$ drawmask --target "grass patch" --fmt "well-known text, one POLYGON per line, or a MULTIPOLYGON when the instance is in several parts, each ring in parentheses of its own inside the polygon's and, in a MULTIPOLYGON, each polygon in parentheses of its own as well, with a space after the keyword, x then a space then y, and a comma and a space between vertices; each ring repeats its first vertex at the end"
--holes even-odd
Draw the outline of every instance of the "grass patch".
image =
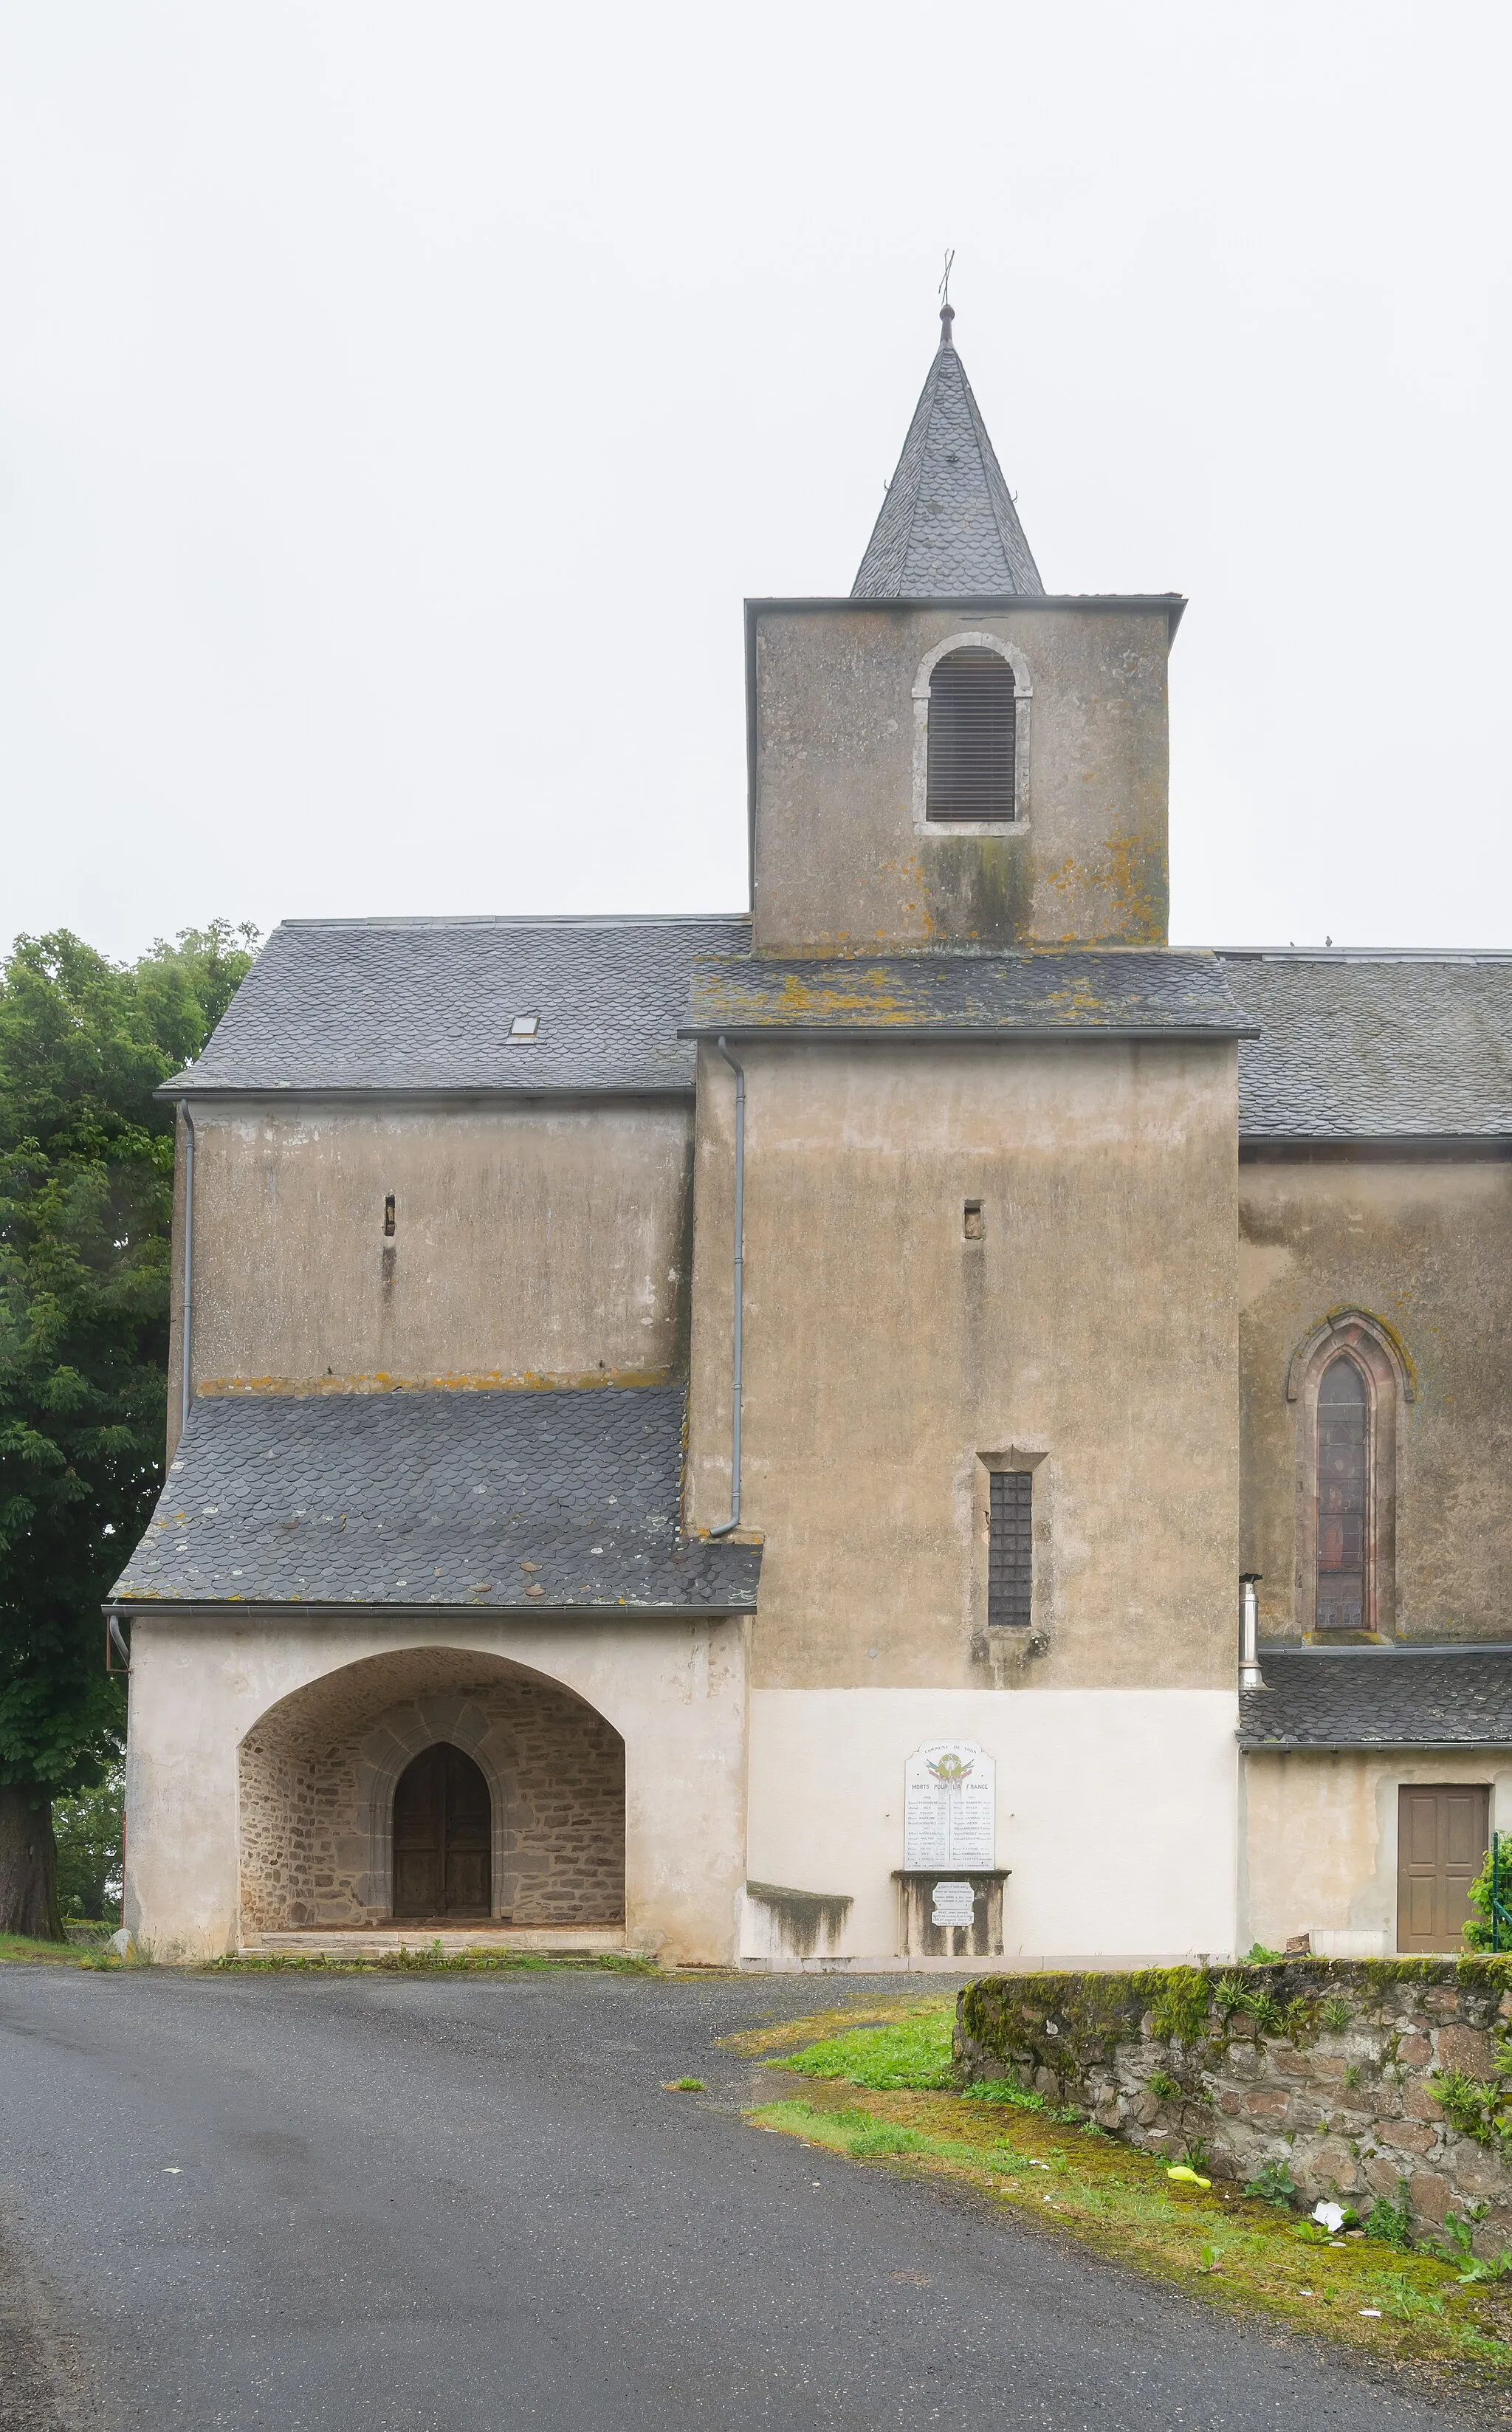
POLYGON ((896 2019, 824 2037, 786 2058, 769 2058, 764 2064, 818 2079, 840 2079, 874 2090, 943 2088, 951 2083, 954 2001, 916 2008, 896 2019))
MULTIPOLYGON (((91 1945, 73 1942, 60 1942, 0 1934, 0 1962, 50 1962, 57 1965, 94 1967, 103 1964, 91 1945)), ((119 1965, 112 1958, 104 1964, 119 1965)))
POLYGON ((790 2043, 819 2028, 817 2038, 784 2062, 770 2056, 766 2063, 821 2082, 812 2092, 760 2105, 747 2115, 753 2123, 859 2163, 949 2178, 1117 2262, 1185 2288, 1201 2301, 1428 2369, 1464 2383, 1512 2384, 1512 2310, 1494 2284, 1465 2283, 1465 2257, 1417 2251, 1401 2253, 1373 2237, 1330 2242, 1290 2214, 1218 2182, 1207 2190, 1168 2180, 1164 2164, 1100 2133, 1070 2124, 1042 2101, 996 2086, 958 2095, 937 2081, 941 2051, 949 2049, 949 2007, 916 2005, 865 2031, 840 2012, 763 2032, 790 2043))

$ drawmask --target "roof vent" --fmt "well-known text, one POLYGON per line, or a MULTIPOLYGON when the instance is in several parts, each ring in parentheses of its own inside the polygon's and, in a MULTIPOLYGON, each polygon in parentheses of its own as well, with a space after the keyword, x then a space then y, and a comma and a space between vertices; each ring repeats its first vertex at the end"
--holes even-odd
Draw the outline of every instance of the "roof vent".
POLYGON ((512 1018, 509 1036, 512 1040, 532 1041, 537 1038, 540 1017, 535 1013, 521 1013, 512 1018))

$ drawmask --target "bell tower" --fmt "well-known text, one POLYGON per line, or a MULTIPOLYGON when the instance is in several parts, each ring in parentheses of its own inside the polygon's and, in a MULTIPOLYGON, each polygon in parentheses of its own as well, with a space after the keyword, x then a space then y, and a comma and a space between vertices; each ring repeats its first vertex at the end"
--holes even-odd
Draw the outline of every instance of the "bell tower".
POLYGON ((937 948, 992 953, 1038 946, 1164 946, 1168 920, 1168 651, 1184 603, 1176 594, 1067 598, 1047 593, 953 340, 953 309, 944 306, 938 346, 849 598, 747 602, 754 934, 757 951, 823 954, 937 948))

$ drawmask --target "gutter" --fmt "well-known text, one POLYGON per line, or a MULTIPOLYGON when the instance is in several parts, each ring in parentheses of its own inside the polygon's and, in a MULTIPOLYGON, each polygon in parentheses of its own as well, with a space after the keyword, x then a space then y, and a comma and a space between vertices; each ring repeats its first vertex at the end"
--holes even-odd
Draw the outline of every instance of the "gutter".
POLYGON ((728 1520, 709 1531, 712 1539, 730 1535, 740 1525, 741 1510, 743 1353, 744 1184, 747 1086, 744 1067, 729 1053, 723 1034, 716 1038, 717 1051, 735 1074, 732 1321, 731 1481, 731 1513, 728 1520))
POLYGON ((824 1022, 806 1022, 791 1019, 753 1024, 681 1025, 676 1035, 681 1039, 713 1040, 722 1048, 725 1038, 740 1040, 795 1039, 807 1042, 829 1039, 846 1043, 966 1041, 1046 1043, 1110 1041, 1145 1044, 1219 1042, 1261 1038, 1258 1025, 1228 1022, 1182 1025, 1064 1023, 1056 1026, 1010 1023, 972 1025, 891 1022, 861 1025, 824 1022))

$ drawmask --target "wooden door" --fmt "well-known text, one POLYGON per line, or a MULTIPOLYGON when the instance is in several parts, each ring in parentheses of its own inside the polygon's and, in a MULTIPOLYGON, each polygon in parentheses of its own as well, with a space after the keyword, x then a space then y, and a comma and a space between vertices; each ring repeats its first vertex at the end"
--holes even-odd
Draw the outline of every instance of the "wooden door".
POLYGON ((491 1907, 491 1800, 486 1780, 476 1763, 449 1743, 437 1743, 410 1763, 396 1787, 394 1805, 393 1912, 396 1917, 487 1917, 491 1907))
POLYGON ((1453 1953, 1463 1949, 1460 1928, 1470 1916, 1469 1886, 1480 1870, 1489 1841, 1489 1790, 1483 1785, 1402 1786, 1399 1793, 1398 1951, 1403 1953, 1453 1953))

